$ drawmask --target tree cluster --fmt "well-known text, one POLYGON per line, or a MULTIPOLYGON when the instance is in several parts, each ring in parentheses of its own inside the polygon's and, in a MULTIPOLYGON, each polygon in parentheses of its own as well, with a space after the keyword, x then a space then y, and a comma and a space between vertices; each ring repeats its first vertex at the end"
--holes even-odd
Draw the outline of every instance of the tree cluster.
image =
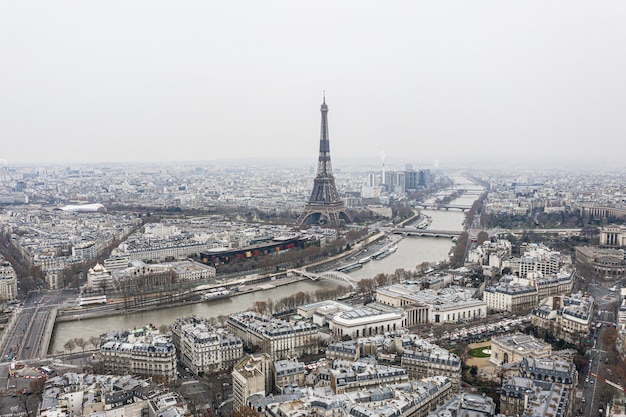
POLYGON ((469 236, 468 232, 464 231, 459 235, 450 260, 450 266, 453 268, 457 268, 463 266, 465 260, 465 256, 469 242, 469 236))
POLYGON ((96 336, 93 336, 88 339, 85 339, 81 337, 76 338, 68 340, 63 346, 66 351, 71 355, 73 350, 77 348, 81 348, 83 355, 88 345, 92 345, 94 349, 98 349, 100 344, 100 338, 96 336))
MULTIPOLYGON (((391 274, 379 273, 374 278, 368 279, 363 279, 358 282, 357 286, 359 293, 363 294, 367 296, 372 296, 375 292, 377 288, 399 283, 415 277, 420 273, 408 271, 402 268, 398 268, 391 274)), ((425 268, 424 262, 421 267, 425 268)))
POLYGON ((348 288, 343 286, 337 286, 332 288, 321 288, 315 291, 305 292, 301 291, 291 296, 275 300, 270 299, 266 301, 256 301, 253 306, 253 310, 260 314, 270 315, 276 312, 284 311, 290 309, 306 304, 324 300, 335 299, 348 293, 348 288))

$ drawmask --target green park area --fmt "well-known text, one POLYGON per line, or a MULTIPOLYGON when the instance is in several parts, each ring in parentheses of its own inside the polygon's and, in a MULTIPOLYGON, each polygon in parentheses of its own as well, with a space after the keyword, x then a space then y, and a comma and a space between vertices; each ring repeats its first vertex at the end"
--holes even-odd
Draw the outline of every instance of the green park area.
POLYGON ((471 350, 470 351, 470 356, 478 358, 485 358, 490 357, 491 353, 490 348, 492 347, 490 346, 484 346, 482 347, 478 347, 471 350))

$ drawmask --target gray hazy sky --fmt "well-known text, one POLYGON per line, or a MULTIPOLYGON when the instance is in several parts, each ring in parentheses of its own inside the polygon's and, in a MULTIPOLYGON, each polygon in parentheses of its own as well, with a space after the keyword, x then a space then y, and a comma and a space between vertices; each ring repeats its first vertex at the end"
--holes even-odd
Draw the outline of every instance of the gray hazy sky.
POLYGON ((0 3, 0 157, 10 162, 89 162, 206 160, 241 157, 317 157, 322 90, 327 90, 332 158, 363 157, 377 160, 381 152, 398 161, 517 161, 623 161, 626 155, 626 2, 621 1, 309 1, 106 1, 97 2, 77 1, 7 1, 0 3))

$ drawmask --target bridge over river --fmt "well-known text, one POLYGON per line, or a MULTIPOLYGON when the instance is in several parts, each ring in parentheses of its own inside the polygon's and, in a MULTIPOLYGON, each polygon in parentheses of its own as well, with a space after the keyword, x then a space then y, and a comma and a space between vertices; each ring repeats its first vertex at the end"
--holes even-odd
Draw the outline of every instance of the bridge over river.
POLYGON ((357 290, 357 283, 348 275, 342 272, 335 270, 327 271, 320 273, 314 273, 309 271, 293 269, 289 271, 295 274, 306 277, 314 281, 321 279, 330 279, 334 280, 341 281, 350 285, 353 289, 357 290))
POLYGON ((446 210, 444 211, 453 210, 458 210, 464 212, 469 211, 471 207, 451 204, 447 204, 425 203, 415 203, 415 207, 421 208, 427 210, 446 210))
POLYGON ((438 237, 451 238, 458 237, 461 233, 461 231, 445 230, 425 229, 421 229, 406 227, 404 228, 396 228, 392 229, 392 233, 397 234, 401 234, 407 236, 433 237, 438 237))

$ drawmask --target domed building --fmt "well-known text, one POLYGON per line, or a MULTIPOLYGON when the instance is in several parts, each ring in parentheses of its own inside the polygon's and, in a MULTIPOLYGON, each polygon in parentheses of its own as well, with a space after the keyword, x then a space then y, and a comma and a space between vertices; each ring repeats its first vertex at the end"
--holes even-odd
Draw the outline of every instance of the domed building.
POLYGON ((87 277, 87 290, 106 290, 114 288, 114 281, 112 276, 110 272, 105 269, 103 265, 97 263, 94 267, 88 270, 87 277))

